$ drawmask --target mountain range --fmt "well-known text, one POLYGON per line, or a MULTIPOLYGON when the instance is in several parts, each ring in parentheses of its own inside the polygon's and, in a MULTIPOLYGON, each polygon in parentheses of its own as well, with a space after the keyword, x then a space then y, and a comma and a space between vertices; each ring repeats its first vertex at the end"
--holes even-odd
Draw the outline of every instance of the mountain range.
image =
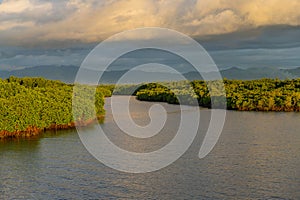
MULTIPOLYGON (((60 80, 67 83, 74 83, 76 75, 80 67, 74 66, 38 66, 34 67, 10 71, 0 71, 0 78, 4 79, 11 76, 22 77, 43 77, 47 79, 56 80, 60 80)), ((220 71, 223 78, 232 79, 248 80, 266 78, 274 78, 285 79, 300 78, 300 67, 291 69, 282 69, 267 67, 242 69, 237 67, 234 67, 226 69, 220 71)), ((122 83, 135 83, 151 81, 172 81, 181 80, 184 78, 178 74, 165 72, 148 72, 140 70, 133 70, 123 79, 122 83)), ((127 71, 125 70, 121 70, 119 71, 116 70, 104 72, 101 78, 101 83, 114 83, 120 79, 127 71)), ((199 73, 194 71, 190 71, 182 74, 186 79, 190 80, 203 79, 199 73)), ((99 76, 99 72, 91 70, 85 70, 86 74, 91 77, 99 76)), ((216 72, 207 72, 202 74, 204 74, 206 78, 214 77, 216 74, 216 72)))

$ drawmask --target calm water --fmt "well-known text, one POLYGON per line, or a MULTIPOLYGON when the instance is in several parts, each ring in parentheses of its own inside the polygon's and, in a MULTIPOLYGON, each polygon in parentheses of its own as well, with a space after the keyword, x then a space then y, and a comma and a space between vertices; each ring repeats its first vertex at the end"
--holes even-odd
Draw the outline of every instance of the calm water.
MULTIPOLYGON (((0 141, 0 199, 155 199, 300 199, 300 113, 264 113, 228 111, 225 127, 219 140, 213 151, 205 158, 200 160, 197 156, 210 114, 210 110, 204 109, 201 112, 201 121, 198 135, 190 148, 181 158, 171 165, 161 170, 145 174, 129 174, 116 171, 105 166, 92 157, 85 149, 81 143, 76 131, 65 131, 54 133, 47 133, 40 137, 27 139, 0 141)), ((148 141, 133 139, 120 132, 116 127, 108 110, 106 121, 102 126, 106 129, 114 130, 108 137, 121 147, 133 151, 142 152, 151 151, 164 145, 173 137, 180 114, 177 106, 163 104, 168 111, 167 127, 162 132, 148 141)), ((154 103, 134 101, 130 106, 133 117, 138 124, 145 125, 150 122, 145 110, 154 103)), ((86 132, 93 131, 94 127, 89 127, 86 132)), ((124 97, 120 97, 120 103, 124 97)), ((109 109, 109 103, 105 106, 109 109)))

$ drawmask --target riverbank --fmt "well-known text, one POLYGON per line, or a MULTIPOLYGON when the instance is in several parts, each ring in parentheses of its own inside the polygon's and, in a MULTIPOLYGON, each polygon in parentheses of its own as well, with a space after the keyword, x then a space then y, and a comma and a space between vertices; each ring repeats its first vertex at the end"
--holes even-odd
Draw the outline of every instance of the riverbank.
POLYGON ((57 81, 48 80, 41 78, 20 78, 12 77, 5 80, 0 80, 0 138, 15 137, 28 137, 37 135, 47 130, 53 130, 72 129, 77 125, 84 126, 89 124, 98 119, 103 119, 105 114, 104 105, 104 96, 111 96, 111 92, 103 86, 98 86, 95 92, 95 87, 86 85, 78 85, 75 87, 71 84, 67 84, 57 81), (87 98, 94 94, 96 98, 87 98), (76 105, 72 105, 74 101, 76 101, 76 105), (95 120, 95 115, 98 116, 95 120))
MULTIPOLYGON (((300 112, 300 79, 289 80, 265 79, 248 81, 236 80, 225 80, 221 81, 187 81, 163 83, 152 83, 141 86, 135 93, 138 100, 149 101, 166 102, 172 104, 179 104, 192 105, 197 105, 208 108, 214 107, 215 108, 221 108, 230 110, 245 111, 256 111, 293 112, 300 112)), ((125 88, 123 90, 131 91, 125 88)))
POLYGON ((16 138, 21 137, 30 137, 39 135, 45 132, 46 131, 54 131, 65 130, 74 129, 77 127, 83 127, 88 126, 97 122, 101 122, 100 123, 104 121, 104 115, 101 115, 96 118, 80 122, 73 122, 66 124, 61 124, 59 125, 53 124, 48 127, 42 128, 40 128, 32 126, 27 127, 25 130, 19 130, 11 132, 3 130, 0 131, 0 139, 16 138))
POLYGON ((172 104, 179 104, 179 98, 181 104, 199 106, 211 108, 213 103, 215 107, 225 108, 229 110, 246 111, 266 111, 289 112, 300 112, 300 79, 289 80, 267 79, 248 81, 237 80, 209 81, 187 81, 156 83, 151 83, 136 85, 101 85, 97 87, 95 93, 95 87, 84 85, 77 86, 75 91, 73 91, 74 85, 40 78, 22 78, 10 77, 9 79, 3 80, 0 79, 0 138, 15 137, 28 137, 37 135, 47 130, 56 130, 71 129, 75 127, 74 121, 82 122, 82 126, 88 125, 94 121, 95 111, 97 115, 104 119, 104 97, 112 96, 112 90, 115 95, 134 95, 138 100, 145 101, 149 101, 166 102, 172 104), (78 102, 74 108, 73 104, 74 100, 78 102), (90 97, 95 94, 95 99, 86 97, 90 97))

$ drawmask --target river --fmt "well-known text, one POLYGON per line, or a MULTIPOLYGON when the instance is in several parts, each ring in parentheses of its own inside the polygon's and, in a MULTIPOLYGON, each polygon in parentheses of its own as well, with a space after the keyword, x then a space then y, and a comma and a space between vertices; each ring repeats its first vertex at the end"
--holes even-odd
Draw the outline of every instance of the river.
MULTIPOLYGON (((210 110, 201 108, 201 121, 199 131, 192 145, 182 157, 169 166, 155 172, 140 174, 133 174, 116 171, 102 164, 89 154, 82 144, 75 130, 48 132, 40 136, 27 139, 19 139, 0 141, 0 199, 300 199, 300 113, 246 112, 228 111, 224 128, 218 142, 212 152, 202 160, 197 157, 210 115, 210 110)), ((101 126, 105 129, 113 130, 108 137, 120 147, 137 152, 148 152, 161 147, 175 135, 180 115, 177 105, 162 104, 168 112, 166 127, 159 134, 150 139, 136 140, 131 140, 124 134, 120 134, 114 123, 107 102, 106 106, 107 114, 105 122, 101 126)), ((154 102, 140 102, 132 99, 130 106, 133 118, 139 125, 146 125, 149 121, 149 117, 146 111, 154 102)), ((86 131, 95 131, 95 126, 87 127, 86 131)), ((118 97, 121 102, 124 97, 118 97)))

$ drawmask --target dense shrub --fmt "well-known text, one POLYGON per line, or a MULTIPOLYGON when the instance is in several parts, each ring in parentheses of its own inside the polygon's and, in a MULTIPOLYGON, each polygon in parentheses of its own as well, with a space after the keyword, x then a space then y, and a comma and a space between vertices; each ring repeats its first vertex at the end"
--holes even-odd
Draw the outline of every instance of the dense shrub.
POLYGON ((226 103, 227 109, 245 111, 300 111, 300 79, 290 80, 265 79, 249 81, 233 80, 224 80, 223 82, 217 81, 212 81, 208 82, 202 81, 190 81, 192 82, 183 81, 168 83, 156 83, 146 84, 140 87, 141 89, 136 92, 137 99, 149 101, 161 101, 174 104, 178 104, 180 99, 182 104, 192 104, 196 98, 199 106, 211 107, 213 100, 215 107, 224 107, 221 102, 226 91, 226 103), (225 87, 225 91, 222 91, 222 87, 223 83, 225 87))
POLYGON ((111 96, 110 86, 98 86, 96 92, 95 99, 91 98, 86 98, 91 92, 95 92, 95 88, 88 86, 82 86, 77 89, 77 100, 82 103, 75 108, 73 117, 72 103, 73 85, 63 83, 59 81, 52 81, 41 78, 20 78, 12 77, 5 80, 0 80, 0 131, 14 132, 19 131, 25 131, 30 127, 34 127, 40 130, 51 127, 52 126, 57 127, 66 125, 68 128, 74 122, 88 120, 95 118, 94 105, 96 105, 96 116, 104 115, 104 96, 111 96))

